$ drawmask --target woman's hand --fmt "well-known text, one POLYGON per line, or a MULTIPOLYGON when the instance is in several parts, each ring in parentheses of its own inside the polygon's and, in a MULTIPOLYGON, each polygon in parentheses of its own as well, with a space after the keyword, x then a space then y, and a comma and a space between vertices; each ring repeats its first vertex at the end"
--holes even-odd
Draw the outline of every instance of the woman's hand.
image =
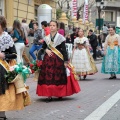
POLYGON ((53 52, 51 50, 46 49, 46 52, 50 58, 53 54, 53 52))
POLYGON ((5 58, 5 54, 1 52, 0 53, 0 58, 4 59, 5 58))

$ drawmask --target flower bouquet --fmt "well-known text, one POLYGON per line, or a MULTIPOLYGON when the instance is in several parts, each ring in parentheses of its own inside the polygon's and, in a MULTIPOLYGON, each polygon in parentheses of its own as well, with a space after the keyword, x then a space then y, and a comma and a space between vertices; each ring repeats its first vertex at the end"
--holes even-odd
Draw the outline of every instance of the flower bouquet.
POLYGON ((30 68, 33 75, 34 72, 34 81, 37 81, 39 76, 40 68, 42 64, 42 61, 40 60, 35 60, 37 61, 33 61, 31 65, 30 63, 30 68))
POLYGON ((9 84, 10 83, 14 83, 16 90, 16 94, 17 94, 27 91, 27 90, 24 84, 25 83, 28 76, 31 72, 31 70, 30 69, 26 67, 21 64, 17 64, 19 65, 15 65, 11 67, 10 68, 8 72, 7 70, 7 74, 6 72, 5 77, 9 84))

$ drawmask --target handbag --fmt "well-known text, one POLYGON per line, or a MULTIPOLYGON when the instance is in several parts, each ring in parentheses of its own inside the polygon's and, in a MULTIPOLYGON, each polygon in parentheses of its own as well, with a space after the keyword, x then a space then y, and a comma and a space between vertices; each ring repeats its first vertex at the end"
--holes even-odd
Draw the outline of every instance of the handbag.
POLYGON ((28 39, 25 39, 24 42, 25 45, 28 45, 29 43, 28 39))

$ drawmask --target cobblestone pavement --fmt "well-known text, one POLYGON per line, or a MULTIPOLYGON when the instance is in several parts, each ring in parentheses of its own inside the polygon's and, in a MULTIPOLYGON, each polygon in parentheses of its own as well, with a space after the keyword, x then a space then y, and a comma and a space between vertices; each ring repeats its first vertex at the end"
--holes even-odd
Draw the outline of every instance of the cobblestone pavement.
MULTIPOLYGON (((61 101, 57 101, 59 100, 56 98, 54 98, 54 100, 52 102, 48 103, 45 102, 45 98, 41 97, 38 97, 36 94, 36 90, 37 82, 33 81, 33 76, 27 80, 27 83, 30 87, 29 93, 30 93, 32 101, 32 104, 24 109, 25 110, 17 111, 6 112, 6 116, 8 117, 8 120, 83 120, 91 113, 103 103, 111 96, 119 90, 120 88, 120 75, 117 76, 119 79, 113 80, 109 80, 109 75, 105 75, 100 73, 101 64, 97 64, 97 65, 99 72, 96 74, 91 76, 87 76, 87 78, 88 79, 79 81, 79 83, 81 87, 81 92, 72 96, 66 97, 61 101)), ((118 106, 119 107, 115 106, 104 116, 102 120, 120 120, 120 115, 118 111, 120 111, 120 102, 117 102, 118 106), (117 114, 113 117, 112 113, 113 114, 117 114)))

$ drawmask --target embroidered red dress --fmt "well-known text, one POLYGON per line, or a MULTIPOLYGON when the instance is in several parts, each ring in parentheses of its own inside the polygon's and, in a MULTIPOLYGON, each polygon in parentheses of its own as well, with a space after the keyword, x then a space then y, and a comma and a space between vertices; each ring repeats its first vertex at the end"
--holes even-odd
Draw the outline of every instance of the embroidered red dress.
MULTIPOLYGON (((53 96, 58 97, 69 96, 80 91, 80 88, 78 82, 75 80, 74 75, 71 70, 71 68, 65 68, 64 63, 66 61, 68 61, 67 53, 65 45, 65 38, 61 35, 58 32, 55 37, 53 42, 53 46, 63 55, 64 61, 56 54, 54 52, 53 54, 50 58, 45 52, 45 55, 42 63, 41 70, 39 75, 37 88, 36 92, 38 95, 39 96, 45 96, 49 97, 53 96)), ((49 34, 46 38, 45 36, 45 41, 42 48, 43 52, 47 47, 48 50, 48 42, 51 42, 51 39, 49 34)))

